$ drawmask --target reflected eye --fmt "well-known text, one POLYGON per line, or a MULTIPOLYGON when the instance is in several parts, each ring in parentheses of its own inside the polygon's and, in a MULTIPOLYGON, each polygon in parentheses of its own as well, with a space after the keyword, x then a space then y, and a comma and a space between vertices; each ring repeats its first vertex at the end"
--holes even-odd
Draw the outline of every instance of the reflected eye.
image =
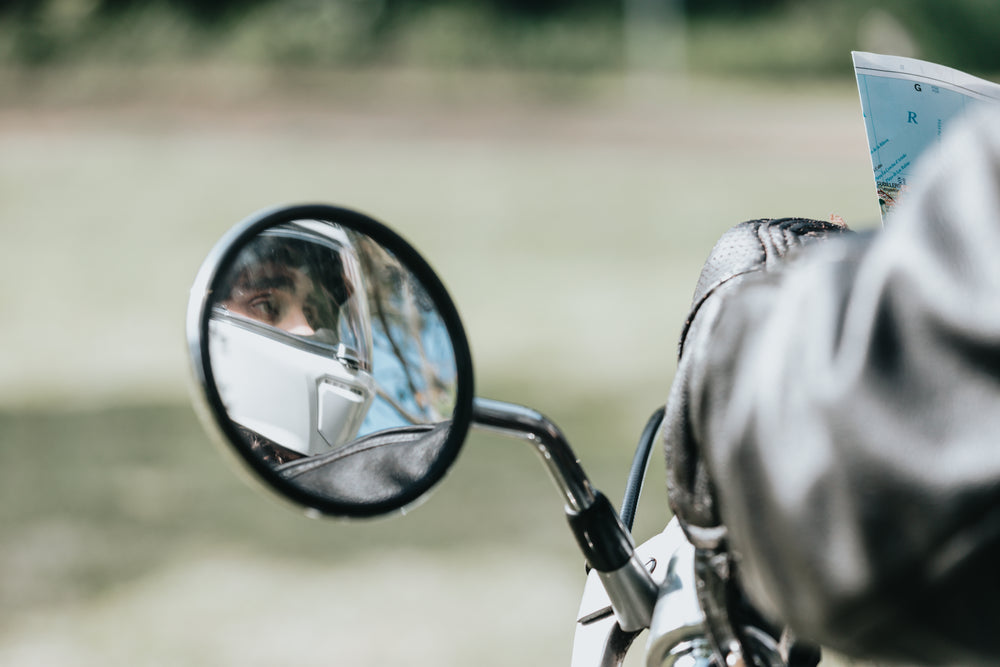
POLYGON ((280 319, 281 309, 280 301, 273 292, 269 292, 253 296, 248 302, 248 314, 255 318, 268 323, 273 323, 280 319))

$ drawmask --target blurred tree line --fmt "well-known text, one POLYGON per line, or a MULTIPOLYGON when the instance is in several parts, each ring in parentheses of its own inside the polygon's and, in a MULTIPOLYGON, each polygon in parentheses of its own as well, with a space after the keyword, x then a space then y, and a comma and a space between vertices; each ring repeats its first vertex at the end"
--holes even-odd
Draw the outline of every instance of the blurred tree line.
MULTIPOLYGON (((486 8, 499 15, 534 18, 564 13, 603 11, 610 15, 619 14, 621 5, 603 0, 421 0, 375 0, 372 4, 380 5, 380 12, 389 18, 426 8, 431 5, 452 4, 466 4, 486 8)), ((280 0, 167 0, 160 0, 162 4, 196 22, 211 24, 238 17, 264 4, 276 4, 280 0)), ((684 10, 694 14, 710 14, 716 12, 749 12, 776 8, 787 0, 694 0, 684 3, 684 10)), ((59 0, 0 0, 0 14, 25 19, 44 14, 47 5, 58 4, 59 0)), ((103 16, 119 15, 150 5, 146 0, 95 0, 89 9, 103 16)))
POLYGON ((0 62, 23 65, 116 60, 131 62, 221 57, 277 65, 355 66, 361 64, 405 63, 566 69, 579 71, 612 70, 628 64, 628 42, 637 32, 629 26, 640 26, 647 36, 661 30, 661 42, 680 43, 685 52, 683 67, 733 73, 846 72, 847 52, 853 49, 892 51, 896 41, 884 47, 871 35, 885 29, 904 34, 913 55, 974 72, 1000 72, 1000 50, 993 45, 1000 30, 1000 3, 995 0, 884 0, 876 6, 865 0, 677 0, 306 0, 0 0, 0 62))

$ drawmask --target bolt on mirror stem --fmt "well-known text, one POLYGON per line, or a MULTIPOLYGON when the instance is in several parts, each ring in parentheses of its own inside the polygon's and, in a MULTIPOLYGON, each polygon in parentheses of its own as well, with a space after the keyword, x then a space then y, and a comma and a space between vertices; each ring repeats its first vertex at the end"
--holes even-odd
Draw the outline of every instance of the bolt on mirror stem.
POLYGON ((529 442, 541 456, 551 477, 562 495, 569 524, 590 566, 596 570, 604 585, 621 628, 626 631, 636 631, 649 627, 657 594, 657 585, 636 554, 634 540, 608 499, 593 487, 568 442, 557 426, 538 412, 519 405, 477 397, 473 401, 472 426, 529 442))

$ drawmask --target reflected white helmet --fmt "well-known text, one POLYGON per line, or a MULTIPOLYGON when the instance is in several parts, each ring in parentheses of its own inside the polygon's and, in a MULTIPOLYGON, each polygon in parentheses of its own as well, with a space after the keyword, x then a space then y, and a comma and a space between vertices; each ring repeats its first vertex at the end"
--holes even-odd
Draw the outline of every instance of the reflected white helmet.
POLYGON ((297 221, 266 230, 242 249, 232 266, 221 277, 209 323, 209 356, 220 398, 233 421, 272 442, 305 456, 324 453, 354 439, 376 392, 371 363, 372 337, 363 277, 356 252, 342 228, 318 221, 297 221))

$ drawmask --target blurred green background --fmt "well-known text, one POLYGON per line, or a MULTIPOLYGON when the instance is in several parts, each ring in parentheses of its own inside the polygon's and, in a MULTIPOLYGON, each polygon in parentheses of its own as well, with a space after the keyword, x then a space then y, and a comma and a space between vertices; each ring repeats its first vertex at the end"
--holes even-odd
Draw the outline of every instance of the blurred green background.
MULTIPOLYGON (((1 0, 0 9, 0 222, 3 232, 0 350, 0 665, 448 665, 567 664, 584 571, 549 479, 525 445, 475 433, 442 488, 408 516, 352 525, 307 518, 249 485, 204 433, 188 403, 184 324, 187 290, 205 253, 228 227, 260 207, 316 200, 359 208, 392 226, 424 253, 451 291, 472 341, 479 395, 529 404, 561 425, 596 484, 618 503, 636 439, 649 413, 665 400, 674 367, 675 344, 701 262, 719 234, 738 220, 766 216, 842 216, 855 228, 876 225, 878 212, 849 52, 856 49, 923 57, 988 76, 1000 67, 992 39, 1000 25, 995 2, 656 1, 596 2, 328 0, 139 3, 131 0, 1 0)), ((658 451, 652 463, 635 534, 641 542, 668 520, 658 451)))

